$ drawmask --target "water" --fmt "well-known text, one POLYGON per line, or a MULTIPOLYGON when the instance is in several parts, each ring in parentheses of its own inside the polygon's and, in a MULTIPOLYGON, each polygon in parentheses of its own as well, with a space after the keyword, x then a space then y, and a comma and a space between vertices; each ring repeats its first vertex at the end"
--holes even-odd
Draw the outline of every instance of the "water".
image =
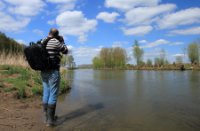
POLYGON ((81 130, 92 131, 96 130, 105 131, 200 131, 200 73, 197 71, 187 71, 183 72, 177 71, 106 71, 84 70, 76 70, 67 75, 71 82, 72 90, 63 97, 59 99, 57 113, 60 117, 56 130, 81 130))

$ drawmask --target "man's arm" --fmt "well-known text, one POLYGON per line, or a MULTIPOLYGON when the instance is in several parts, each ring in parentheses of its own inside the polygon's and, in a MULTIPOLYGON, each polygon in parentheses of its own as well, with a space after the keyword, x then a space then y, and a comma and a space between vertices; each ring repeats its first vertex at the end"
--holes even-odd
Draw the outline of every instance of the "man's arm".
POLYGON ((63 54, 67 54, 68 53, 68 49, 66 45, 62 44, 60 44, 61 46, 60 45, 60 50, 63 54))
POLYGON ((59 52, 60 50, 63 54, 67 54, 68 53, 68 49, 64 42, 64 40, 62 36, 58 36, 60 37, 59 40, 60 44, 59 45, 59 52))

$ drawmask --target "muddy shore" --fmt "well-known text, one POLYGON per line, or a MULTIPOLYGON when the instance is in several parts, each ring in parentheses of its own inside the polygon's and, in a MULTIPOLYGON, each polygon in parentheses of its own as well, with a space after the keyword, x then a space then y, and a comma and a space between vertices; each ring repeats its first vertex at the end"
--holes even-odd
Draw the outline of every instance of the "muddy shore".
POLYGON ((35 97, 22 100, 21 100, 14 98, 12 94, 9 94, 0 92, 0 116, 0 130, 3 131, 50 131, 55 129, 47 127, 46 127, 42 120, 42 109, 41 98, 39 97, 35 97))

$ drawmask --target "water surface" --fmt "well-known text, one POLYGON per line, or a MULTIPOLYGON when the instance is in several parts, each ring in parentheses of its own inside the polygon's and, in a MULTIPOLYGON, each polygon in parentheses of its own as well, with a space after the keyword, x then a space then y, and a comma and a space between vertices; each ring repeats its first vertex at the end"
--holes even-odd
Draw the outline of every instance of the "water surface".
POLYGON ((56 130, 83 130, 122 131, 189 131, 200 131, 200 73, 197 71, 187 71, 183 72, 179 71, 116 71, 82 70, 76 70, 67 75, 67 77, 71 82, 72 90, 62 98, 59 99, 57 113, 60 117, 56 130))

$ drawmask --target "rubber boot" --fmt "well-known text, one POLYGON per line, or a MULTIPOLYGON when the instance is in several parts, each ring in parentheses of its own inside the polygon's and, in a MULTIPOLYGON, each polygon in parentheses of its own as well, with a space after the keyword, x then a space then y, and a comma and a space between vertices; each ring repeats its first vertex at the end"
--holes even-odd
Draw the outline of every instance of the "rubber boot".
POLYGON ((43 120, 45 124, 47 123, 48 119, 47 111, 48 105, 49 104, 43 104, 43 120))
POLYGON ((47 114, 48 119, 47 122, 47 126, 55 126, 56 118, 55 116, 56 104, 52 105, 48 105, 47 114))

